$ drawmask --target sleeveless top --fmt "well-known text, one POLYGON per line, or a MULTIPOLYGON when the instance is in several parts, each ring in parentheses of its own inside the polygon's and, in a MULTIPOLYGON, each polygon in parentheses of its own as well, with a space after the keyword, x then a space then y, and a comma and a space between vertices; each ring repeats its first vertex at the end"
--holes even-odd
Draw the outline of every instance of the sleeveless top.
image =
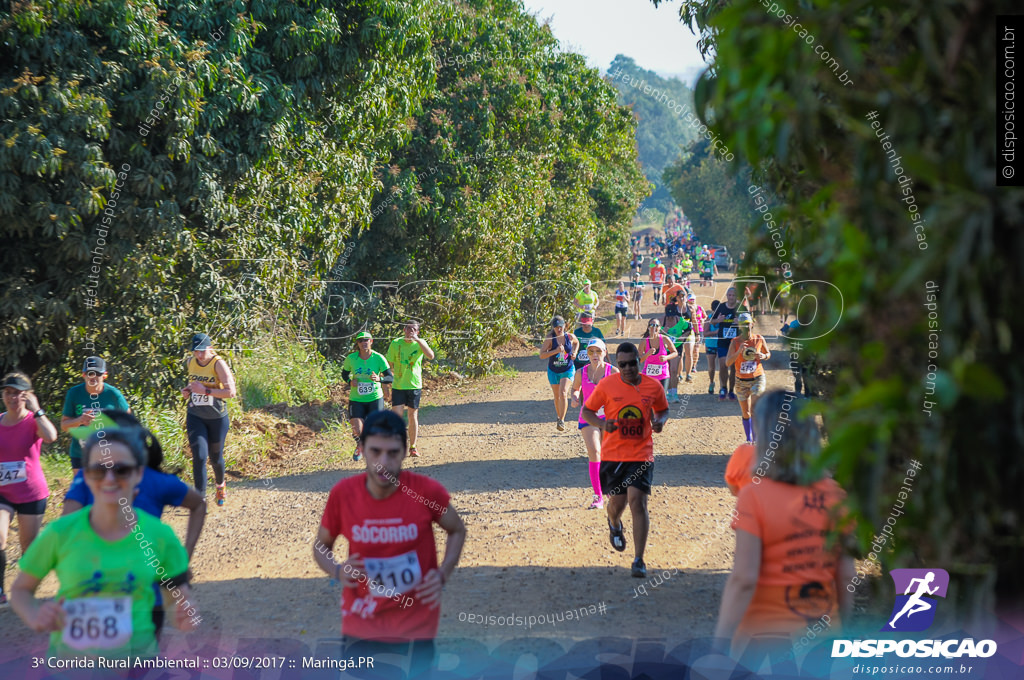
MULTIPOLYGON (((213 359, 205 366, 201 366, 194 356, 190 357, 186 362, 186 367, 188 374, 188 382, 197 381, 212 389, 221 389, 225 387, 216 374, 216 364, 224 359, 215 354, 213 359)), ((207 419, 215 419, 224 417, 228 412, 224 400, 208 395, 202 395, 193 393, 189 400, 187 409, 189 413, 207 419)))
MULTIPOLYGON (((644 360, 643 375, 659 380, 668 378, 668 363, 663 358, 668 353, 664 336, 659 335, 659 346, 657 352, 644 360)), ((651 349, 650 337, 645 339, 646 349, 651 349)))
MULTIPOLYGON (((587 424, 582 415, 583 406, 595 388, 597 383, 590 382, 589 375, 589 366, 581 369, 583 373, 581 379, 581 385, 580 410, 579 423, 585 425, 587 424)), ((604 375, 601 379, 606 378, 611 374, 612 366, 606 363, 604 375)), ((597 412, 599 418, 604 419, 605 417, 603 405, 597 412)))
POLYGON ((563 354, 557 354, 548 358, 548 369, 554 373, 563 373, 569 371, 573 366, 572 348, 571 341, 568 333, 563 334, 564 344, 559 342, 557 336, 551 336, 548 338, 552 340, 552 349, 559 347, 563 349, 563 354))

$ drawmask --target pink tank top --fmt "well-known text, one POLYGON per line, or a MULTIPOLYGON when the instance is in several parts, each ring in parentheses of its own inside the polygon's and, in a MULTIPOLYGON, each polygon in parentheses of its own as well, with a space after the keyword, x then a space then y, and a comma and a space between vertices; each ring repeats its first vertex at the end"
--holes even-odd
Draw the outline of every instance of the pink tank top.
POLYGON ((49 492, 44 474, 41 467, 40 456, 43 441, 37 432, 36 420, 30 412, 19 422, 10 426, 0 425, 0 494, 10 503, 29 503, 48 498, 49 492))
MULTIPOLYGON (((659 380, 668 378, 668 363, 662 358, 668 354, 664 335, 659 337, 659 344, 657 352, 653 355, 648 357, 644 360, 643 375, 659 380)), ((651 349, 650 338, 645 339, 647 349, 651 349)))
MULTIPOLYGON (((582 415, 583 405, 590 396, 597 384, 590 382, 589 375, 589 362, 588 365, 581 368, 582 373, 581 380, 581 391, 579 423, 585 425, 587 424, 582 415)), ((606 364, 604 375, 602 379, 607 377, 611 374, 612 368, 611 364, 606 364)), ((600 418, 605 419, 603 406, 597 413, 600 418)))

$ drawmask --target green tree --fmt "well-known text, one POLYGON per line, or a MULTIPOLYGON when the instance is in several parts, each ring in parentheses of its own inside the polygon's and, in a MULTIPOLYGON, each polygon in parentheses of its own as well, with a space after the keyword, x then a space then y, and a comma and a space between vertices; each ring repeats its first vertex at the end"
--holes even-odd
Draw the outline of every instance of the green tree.
POLYGON ((764 224, 754 208, 749 191, 749 168, 742 169, 738 175, 732 165, 721 159, 720 155, 711 151, 709 142, 702 138, 691 145, 676 162, 666 168, 664 175, 664 183, 676 203, 683 209, 699 239, 704 242, 724 245, 736 256, 747 247, 751 226, 764 224))
MULTIPOLYGON (((839 368, 831 379, 835 398, 825 407, 830 440, 825 459, 851 495, 863 551, 888 518, 911 458, 923 463, 890 544, 878 555, 885 566, 931 565, 946 568, 952 577, 950 598, 964 617, 1020 601, 1024 548, 1019 490, 1024 483, 1024 419, 1024 366, 1016 358, 1015 342, 1022 329, 1013 294, 1020 288, 1024 233, 996 226, 1017 222, 1024 193, 1020 188, 996 188, 994 65, 998 60, 994 2, 908 0, 895 10, 886 2, 815 1, 813 11, 800 11, 795 4, 779 18, 752 0, 683 2, 681 19, 700 33, 704 50, 716 60, 696 88, 699 111, 785 205, 795 251, 794 278, 829 280, 842 291, 845 304, 836 330, 808 345, 839 368), (799 11, 803 35, 793 30, 793 15, 799 11), (934 303, 926 300, 929 282, 937 291, 934 303), (830 53, 826 61, 815 48, 820 45, 830 53)), ((823 310, 836 319, 840 302, 834 297, 823 310)))
POLYGON ((642 207, 658 209, 663 212, 669 212, 673 208, 669 190, 661 177, 665 168, 678 158, 682 149, 694 141, 700 124, 693 113, 693 94, 689 87, 677 79, 664 79, 655 72, 639 68, 631 57, 617 55, 610 65, 606 79, 619 92, 619 101, 629 106, 637 120, 636 143, 640 160, 647 178, 655 186, 652 195, 646 199, 642 207))
POLYGON ((191 330, 217 330, 219 343, 229 344, 260 325, 267 305, 301 317, 310 308, 301 289, 304 279, 328 269, 351 229, 368 219, 375 164, 407 135, 405 121, 430 86, 429 31, 418 6, 375 0, 339 3, 262 1, 243 14, 223 3, 45 1, 9 4, 0 13, 0 187, 0 230, 7 245, 0 254, 0 364, 32 371, 53 387, 77 373, 83 355, 96 352, 111 358, 134 393, 167 388, 191 330))

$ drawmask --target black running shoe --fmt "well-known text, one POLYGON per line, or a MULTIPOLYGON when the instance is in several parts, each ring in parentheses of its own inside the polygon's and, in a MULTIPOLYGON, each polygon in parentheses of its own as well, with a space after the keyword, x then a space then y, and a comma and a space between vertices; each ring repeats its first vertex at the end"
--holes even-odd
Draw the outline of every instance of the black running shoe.
POLYGON ((646 567, 642 559, 637 558, 633 561, 632 565, 631 576, 638 578, 645 578, 647 573, 646 571, 646 567))

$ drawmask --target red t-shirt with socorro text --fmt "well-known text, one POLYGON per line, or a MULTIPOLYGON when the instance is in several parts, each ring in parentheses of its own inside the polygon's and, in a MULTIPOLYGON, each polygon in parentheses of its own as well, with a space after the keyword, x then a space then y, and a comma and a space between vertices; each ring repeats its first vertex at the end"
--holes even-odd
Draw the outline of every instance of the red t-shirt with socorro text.
POLYGON ((349 553, 362 556, 368 579, 352 588, 343 588, 341 634, 362 639, 391 642, 436 638, 441 608, 419 603, 413 591, 438 564, 437 551, 432 524, 438 522, 449 506, 450 496, 441 484, 427 477, 403 470, 399 476, 399 488, 386 499, 376 499, 366 490, 366 473, 342 480, 332 488, 320 524, 333 536, 343 535, 349 542, 349 553))
POLYGON ((612 374, 599 382, 585 403, 586 408, 596 411, 603 407, 606 418, 617 420, 618 429, 613 432, 605 432, 601 444, 601 459, 605 461, 628 462, 653 461, 653 443, 651 421, 654 412, 669 409, 664 389, 659 382, 642 374, 640 385, 626 384, 620 374, 612 374))

